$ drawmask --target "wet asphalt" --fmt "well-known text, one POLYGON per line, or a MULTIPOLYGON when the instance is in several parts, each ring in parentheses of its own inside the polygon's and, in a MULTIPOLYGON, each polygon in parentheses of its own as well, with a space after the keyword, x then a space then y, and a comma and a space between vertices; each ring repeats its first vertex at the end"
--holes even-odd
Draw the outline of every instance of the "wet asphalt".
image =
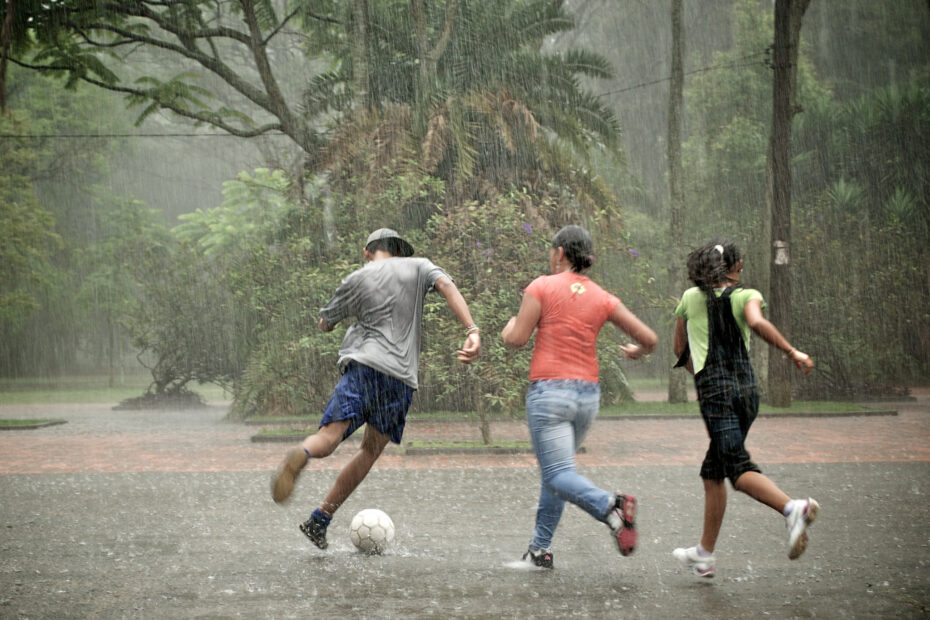
MULTIPOLYGON (((748 447, 765 472, 792 496, 814 496, 822 506, 807 552, 797 561, 788 561, 784 520, 771 510, 733 491, 717 549, 717 577, 702 580, 682 570, 671 556, 672 548, 696 544, 703 511, 698 465, 705 441, 699 420, 598 420, 578 469, 603 488, 631 493, 639 498, 639 546, 633 557, 621 558, 605 527, 574 507, 567 508, 554 542, 554 571, 529 570, 515 567, 531 535, 540 479, 532 455, 405 456, 392 448, 337 514, 329 531, 330 548, 323 552, 309 543, 296 527, 324 495, 340 467, 358 447, 351 442, 304 472, 291 501, 282 508, 269 499, 269 477, 286 446, 251 443, 255 428, 224 422, 222 405, 194 412, 114 412, 106 405, 0 406, 0 418, 61 417, 69 423, 37 430, 0 432, 0 618, 301 618, 320 616, 363 618, 679 618, 925 618, 930 598, 930 396, 922 392, 912 401, 885 404, 899 412, 896 416, 760 419, 753 428, 748 447), (397 526, 396 544, 382 556, 362 556, 349 542, 348 525, 354 512, 372 506, 388 512, 397 526)), ((409 425, 407 438, 477 434, 469 425, 409 425)), ((523 438, 526 430, 520 421, 495 425, 496 436, 523 438)))

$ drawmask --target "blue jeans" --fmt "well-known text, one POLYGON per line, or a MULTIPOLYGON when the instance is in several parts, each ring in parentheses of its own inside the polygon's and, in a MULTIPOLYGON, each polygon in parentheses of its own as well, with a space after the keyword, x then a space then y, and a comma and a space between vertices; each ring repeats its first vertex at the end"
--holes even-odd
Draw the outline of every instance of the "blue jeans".
POLYGON ((585 477, 576 472, 574 458, 598 412, 600 396, 599 383, 574 380, 546 380, 532 382, 526 397, 527 418, 532 441, 541 472, 542 483, 534 534, 530 546, 535 549, 549 549, 566 501, 575 504, 599 521, 605 522, 606 515, 614 500, 614 494, 598 488, 585 477))

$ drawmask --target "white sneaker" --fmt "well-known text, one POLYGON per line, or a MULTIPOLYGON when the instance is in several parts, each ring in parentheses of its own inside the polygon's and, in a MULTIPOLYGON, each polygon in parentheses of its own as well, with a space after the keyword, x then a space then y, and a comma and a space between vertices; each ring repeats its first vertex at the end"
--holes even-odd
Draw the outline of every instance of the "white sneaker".
POLYGON ((805 500, 797 500, 793 506, 790 513, 786 518, 786 524, 788 532, 788 557, 792 560, 797 559, 805 551, 808 540, 806 528, 815 521, 819 511, 819 505, 812 497, 805 500))
POLYGON ((712 578, 715 573, 715 558, 713 554, 709 556, 701 556, 698 552, 696 547, 688 548, 677 548, 673 550, 673 555, 684 567, 690 569, 696 576, 707 578, 712 578))

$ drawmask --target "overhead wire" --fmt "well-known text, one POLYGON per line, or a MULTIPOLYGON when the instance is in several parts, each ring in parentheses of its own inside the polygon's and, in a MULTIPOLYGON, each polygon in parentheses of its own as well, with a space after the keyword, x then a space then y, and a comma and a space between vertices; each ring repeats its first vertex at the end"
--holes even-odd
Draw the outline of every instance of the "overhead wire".
MULTIPOLYGON (((738 58, 732 63, 707 66, 685 72, 684 77, 688 76, 720 69, 728 69, 756 66, 758 62, 752 62, 742 63, 742 61, 761 56, 767 57, 768 53, 764 51, 751 54, 738 58)), ((627 92, 670 81, 672 76, 668 76, 662 78, 600 93, 594 96, 600 97, 627 92)))
MULTIPOLYGON (((85 133, 39 134, 16 134, 0 133, 0 138, 25 139, 102 139, 135 138, 240 138, 231 133, 85 133)), ((768 50, 742 56, 731 63, 707 66, 692 70, 684 73, 685 77, 720 69, 734 69, 755 66, 758 62, 751 62, 743 63, 742 61, 761 56, 768 57, 768 50)), ((600 93, 593 96, 600 97, 628 92, 670 81, 672 76, 669 76, 600 93)), ((282 131, 271 131, 259 136, 251 136, 247 138, 272 137, 286 136, 282 131)))

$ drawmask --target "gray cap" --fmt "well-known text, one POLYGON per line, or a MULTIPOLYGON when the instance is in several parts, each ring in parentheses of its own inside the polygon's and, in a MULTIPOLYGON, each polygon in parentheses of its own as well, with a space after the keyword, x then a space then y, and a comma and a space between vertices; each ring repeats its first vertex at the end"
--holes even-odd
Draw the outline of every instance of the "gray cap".
POLYGON ((394 230, 389 228, 380 228, 369 235, 366 242, 366 248, 372 241, 393 239, 396 240, 398 250, 395 255, 403 257, 408 257, 413 255, 414 251, 413 247, 406 241, 400 237, 398 233, 394 230))

